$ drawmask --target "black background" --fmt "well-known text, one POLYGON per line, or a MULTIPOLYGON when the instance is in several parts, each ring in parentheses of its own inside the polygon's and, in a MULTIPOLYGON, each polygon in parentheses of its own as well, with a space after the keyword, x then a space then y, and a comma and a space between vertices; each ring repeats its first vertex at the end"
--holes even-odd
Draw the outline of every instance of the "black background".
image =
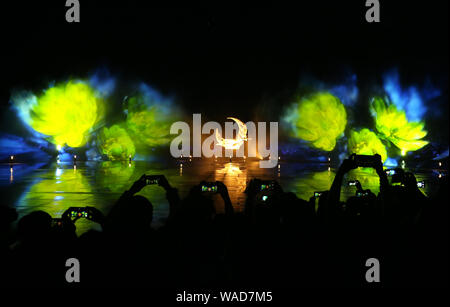
MULTIPOLYGON (((310 74, 320 81, 339 82, 346 71, 357 73, 360 89, 379 83, 384 72, 395 67, 399 69, 404 84, 420 83, 428 76, 441 85, 448 79, 448 1, 435 1, 381 0, 381 23, 366 23, 365 18, 365 0, 343 1, 297 1, 296 6, 250 7, 235 6, 166 8, 148 5, 146 1, 103 1, 81 0, 81 23, 67 23, 65 19, 65 0, 48 2, 36 1, 0 4, 1 17, 0 106, 3 121, 0 126, 3 131, 11 128, 10 121, 15 120, 9 107, 10 90, 21 88, 39 91, 47 87, 49 82, 74 77, 86 77, 95 70, 105 67, 114 75, 129 81, 145 81, 164 93, 176 95, 178 103, 191 112, 202 112, 223 120, 233 110, 232 114, 246 121, 262 101, 272 101, 274 109, 289 100, 277 100, 277 97, 288 97, 297 89, 302 76, 310 74)), ((430 140, 448 140, 448 116, 443 116, 438 120, 427 120, 430 140)), ((448 85, 442 88, 441 114, 448 115, 448 85)), ((361 123, 368 119, 360 112, 361 123)), ((278 293, 276 299, 284 296, 278 293)))
POLYGON ((245 116, 264 98, 295 90, 302 74, 312 74, 317 79, 330 82, 339 81, 346 69, 356 73, 360 84, 380 81, 382 73, 391 68, 398 67, 404 83, 421 82, 426 74, 446 80, 448 73, 448 1, 381 1, 381 23, 367 23, 365 1, 300 1, 294 6, 241 7, 237 5, 173 8, 148 5, 146 1, 86 1, 80 0, 80 23, 67 23, 65 19, 65 1, 44 3, 40 1, 1 4, 2 54, 1 67, 1 105, 6 109, 12 88, 43 89, 53 80, 60 80, 71 76, 84 77, 98 68, 106 67, 112 74, 126 80, 144 80, 165 94, 175 95, 179 103, 192 112, 203 112, 223 115, 226 109, 248 106, 232 113, 245 116))

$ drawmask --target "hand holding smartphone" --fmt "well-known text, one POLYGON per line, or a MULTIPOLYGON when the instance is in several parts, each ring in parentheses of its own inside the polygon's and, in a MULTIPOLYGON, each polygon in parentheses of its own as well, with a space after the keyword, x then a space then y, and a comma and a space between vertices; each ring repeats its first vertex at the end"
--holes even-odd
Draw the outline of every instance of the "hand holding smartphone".
POLYGON ((72 219, 76 219, 74 220, 81 218, 91 219, 92 218, 92 214, 89 207, 72 207, 68 209, 69 215, 69 217, 72 219))
POLYGON ((216 183, 214 182, 203 182, 205 183, 201 184, 201 192, 212 193, 216 193, 218 192, 218 188, 216 183))
POLYGON ((268 190, 272 190, 274 187, 274 182, 272 181, 261 181, 260 190, 261 191, 268 190))
POLYGON ((160 184, 159 183, 160 179, 160 175, 146 175, 145 177, 146 185, 160 184))
POLYGON ((348 186, 357 186, 358 182, 358 180, 352 180, 347 182, 348 186))
POLYGON ((352 155, 351 158, 357 167, 367 167, 376 168, 377 165, 381 162, 380 157, 379 155, 352 155))
POLYGON ((323 192, 314 192, 314 198, 318 198, 322 196, 323 192))

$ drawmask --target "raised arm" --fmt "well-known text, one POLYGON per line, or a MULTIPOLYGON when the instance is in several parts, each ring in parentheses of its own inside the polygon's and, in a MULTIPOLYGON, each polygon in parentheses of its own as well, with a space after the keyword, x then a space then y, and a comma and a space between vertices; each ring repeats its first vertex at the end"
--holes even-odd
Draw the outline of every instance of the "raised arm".
POLYGON ((379 157, 379 161, 374 165, 374 169, 375 169, 379 177, 380 181, 380 191, 381 195, 383 195, 387 192, 389 187, 389 183, 388 178, 386 173, 383 169, 383 165, 380 155, 379 157))
POLYGON ((168 181, 164 175, 161 175, 158 181, 158 183, 161 187, 165 189, 166 193, 166 199, 168 200, 169 204, 169 214, 168 218, 169 220, 173 218, 179 208, 180 202, 180 198, 178 192, 178 190, 170 185, 168 181))
POLYGON ((356 168, 358 166, 354 163, 353 159, 349 158, 350 159, 345 159, 339 168, 337 172, 329 192, 328 197, 328 204, 332 206, 337 205, 340 201, 340 195, 343 178, 346 173, 351 170, 356 168))
POLYGON ((218 193, 220 194, 224 201, 225 205, 225 215, 230 216, 231 216, 234 214, 234 210, 229 195, 227 188, 221 181, 216 181, 216 182, 218 189, 218 193))

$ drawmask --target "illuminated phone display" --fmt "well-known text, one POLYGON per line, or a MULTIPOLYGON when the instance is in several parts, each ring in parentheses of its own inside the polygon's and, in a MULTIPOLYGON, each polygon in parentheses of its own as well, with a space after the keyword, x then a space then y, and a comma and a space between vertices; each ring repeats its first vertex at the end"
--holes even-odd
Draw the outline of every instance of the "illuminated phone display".
POLYGON ((210 186, 206 185, 202 185, 201 189, 203 193, 204 192, 217 192, 217 187, 216 185, 210 186))

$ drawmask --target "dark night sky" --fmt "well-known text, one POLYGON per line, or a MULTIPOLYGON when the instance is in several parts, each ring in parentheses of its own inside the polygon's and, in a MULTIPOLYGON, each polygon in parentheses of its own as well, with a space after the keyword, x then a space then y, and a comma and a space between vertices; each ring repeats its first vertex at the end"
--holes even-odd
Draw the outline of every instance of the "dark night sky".
POLYGON ((189 111, 223 115, 226 109, 248 106, 240 111, 246 117, 263 97, 276 96, 285 91, 295 91, 302 74, 311 74, 322 81, 339 81, 344 70, 349 69, 357 74, 361 85, 378 79, 387 68, 398 67, 405 82, 422 82, 425 75, 430 75, 440 81, 448 78, 448 1, 381 1, 381 24, 369 24, 365 22, 365 1, 307 1, 300 1, 296 6, 286 7, 245 8, 240 6, 168 8, 145 6, 144 1, 81 1, 81 24, 65 23, 65 1, 59 6, 47 7, 41 2, 32 4, 16 4, 9 8, 2 4, 2 70, 1 105, 7 105, 11 89, 19 87, 41 89, 47 86, 49 81, 75 76, 84 76, 102 66, 126 80, 144 80, 166 94, 175 94, 181 104, 189 111))

